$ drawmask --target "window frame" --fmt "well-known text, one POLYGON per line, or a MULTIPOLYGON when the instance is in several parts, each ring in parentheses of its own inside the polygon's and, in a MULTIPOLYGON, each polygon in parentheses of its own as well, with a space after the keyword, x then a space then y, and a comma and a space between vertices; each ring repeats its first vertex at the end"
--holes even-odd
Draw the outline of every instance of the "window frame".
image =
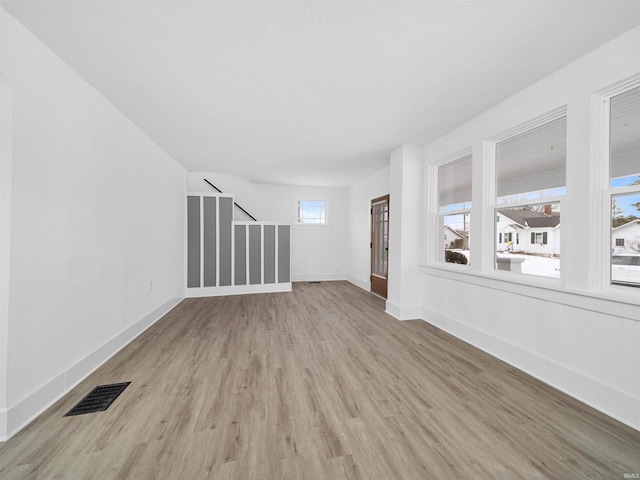
POLYGON ((640 73, 596 94, 599 101, 599 112, 598 119, 600 131, 600 138, 599 167, 602 201, 601 205, 602 213, 600 228, 602 233, 600 249, 601 253, 600 271, 598 272, 600 289, 603 293, 611 295, 637 298, 640 287, 633 285, 612 284, 612 253, 615 249, 617 241, 613 242, 611 208, 614 197, 625 195, 640 195, 640 185, 616 187, 611 187, 610 123, 611 117, 611 99, 616 96, 640 87, 640 73))
MULTIPOLYGON (((469 206, 451 210, 440 210, 439 199, 438 169, 443 166, 462 159, 467 156, 471 156, 471 165, 473 171, 473 157, 472 146, 466 148, 443 158, 436 164, 429 167, 431 182, 430 194, 429 196, 431 207, 430 224, 433 230, 429 237, 435 239, 433 248, 429 249, 428 258, 428 263, 433 267, 465 272, 469 272, 471 265, 471 214, 473 206, 473 198, 468 202, 469 206), (469 221, 468 238, 469 248, 468 264, 462 264, 452 263, 440 258, 440 250, 444 248, 444 240, 440 237, 441 233, 440 226, 440 218, 453 215, 468 215, 469 221)), ((473 193, 473 173, 471 189, 473 193)))
MULTIPOLYGON (((484 156, 486 160, 484 174, 484 200, 483 208, 488 210, 482 214, 485 222, 492 218, 493 222, 487 223, 491 228, 486 230, 483 236, 483 258, 482 273, 487 276, 512 282, 536 286, 544 286, 552 288, 558 288, 564 286, 564 257, 562 253, 564 249, 564 236, 560 236, 560 273, 559 278, 541 275, 526 274, 498 269, 497 255, 498 247, 498 235, 497 227, 500 210, 528 206, 538 206, 557 203, 561 213, 564 199, 566 198, 566 184, 564 194, 534 199, 526 199, 510 202, 499 202, 497 194, 497 145, 502 142, 535 129, 563 117, 569 122, 567 106, 563 105, 484 141, 484 156)), ((565 133, 568 138, 568 127, 565 133)))
POLYGON ((299 198, 296 202, 294 208, 294 217, 295 221, 291 223, 293 226, 306 228, 311 227, 321 228, 322 227, 329 226, 329 202, 325 199, 321 199, 299 198), (300 222, 300 207, 302 202, 324 202, 324 222, 320 223, 310 223, 300 222))

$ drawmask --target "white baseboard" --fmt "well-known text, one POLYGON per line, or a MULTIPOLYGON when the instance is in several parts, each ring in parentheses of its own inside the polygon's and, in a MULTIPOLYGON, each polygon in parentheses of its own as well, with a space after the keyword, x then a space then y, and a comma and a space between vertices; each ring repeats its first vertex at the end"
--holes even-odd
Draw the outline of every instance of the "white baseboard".
POLYGON ((623 423, 635 429, 640 431, 640 399, 634 397, 548 359, 514 345, 461 322, 443 316, 424 307, 422 316, 423 320, 451 334, 555 388, 623 423))
POLYGON ((298 282, 321 281, 338 281, 347 280, 347 277, 345 273, 325 274, 317 273, 319 274, 292 274, 291 276, 292 282, 298 282))
POLYGON ((346 280, 368 292, 371 290, 370 281, 366 280, 362 280, 352 276, 348 275, 346 279, 346 280))
POLYGON ((265 284, 243 285, 221 286, 215 287, 187 288, 185 291, 185 298, 194 298, 207 297, 265 293, 273 293, 292 292, 292 284, 290 283, 265 284))
POLYGON ((388 299, 386 302, 386 313, 392 316, 401 321, 408 320, 422 319, 422 307, 413 305, 405 306, 400 306, 391 302, 388 299))
POLYGON ((0 410, 0 442, 6 441, 31 422, 110 358, 182 301, 183 296, 175 296, 128 328, 67 369, 9 408, 0 410))

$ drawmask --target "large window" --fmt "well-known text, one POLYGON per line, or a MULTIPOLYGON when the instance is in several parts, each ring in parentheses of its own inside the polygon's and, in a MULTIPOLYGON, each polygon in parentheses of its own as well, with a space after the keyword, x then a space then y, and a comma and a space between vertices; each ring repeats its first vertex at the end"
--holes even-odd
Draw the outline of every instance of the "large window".
POLYGON ((496 202, 495 213, 495 269, 548 277, 560 277, 560 199, 566 192, 566 117, 562 111, 527 129, 495 143, 496 202))
POLYGON ((450 263, 469 264, 470 260, 470 214, 472 195, 472 154, 468 154, 437 167, 437 211, 436 215, 437 249, 436 257, 438 261, 450 263))
POLYGON ((609 128, 609 199, 611 211, 610 238, 610 280, 612 284, 640 287, 640 85, 610 97, 608 118, 609 128))

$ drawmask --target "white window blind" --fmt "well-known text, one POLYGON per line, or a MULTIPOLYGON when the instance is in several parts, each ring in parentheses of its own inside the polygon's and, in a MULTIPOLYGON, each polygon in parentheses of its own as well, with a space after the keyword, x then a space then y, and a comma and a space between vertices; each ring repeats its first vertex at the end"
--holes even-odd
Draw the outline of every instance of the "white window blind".
POLYGON ((496 194, 498 198, 545 191, 566 186, 566 115, 547 123, 507 139, 496 144, 496 194))
POLYGON ((472 156, 470 154, 438 167, 438 207, 440 211, 449 210, 447 207, 455 207, 452 209, 470 208, 472 197, 472 156))
MULTIPOLYGON (((630 176, 634 177, 640 175, 640 86, 610 98, 610 176, 612 180, 630 176)), ((615 183, 610 186, 621 186, 615 183)), ((631 184, 635 179, 630 179, 631 184)))

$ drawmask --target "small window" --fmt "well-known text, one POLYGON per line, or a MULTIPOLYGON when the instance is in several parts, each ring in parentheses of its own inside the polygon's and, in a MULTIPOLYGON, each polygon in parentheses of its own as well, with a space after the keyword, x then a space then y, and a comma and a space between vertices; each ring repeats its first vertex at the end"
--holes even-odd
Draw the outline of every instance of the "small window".
POLYGON ((298 205, 298 215, 297 224, 327 224, 326 207, 326 202, 317 200, 299 200, 298 205))
POLYGON ((616 246, 624 247, 624 238, 616 238, 615 243, 616 246))
POLYGON ((543 245, 547 245, 548 241, 548 232, 536 232, 531 234, 531 243, 534 244, 543 245))

